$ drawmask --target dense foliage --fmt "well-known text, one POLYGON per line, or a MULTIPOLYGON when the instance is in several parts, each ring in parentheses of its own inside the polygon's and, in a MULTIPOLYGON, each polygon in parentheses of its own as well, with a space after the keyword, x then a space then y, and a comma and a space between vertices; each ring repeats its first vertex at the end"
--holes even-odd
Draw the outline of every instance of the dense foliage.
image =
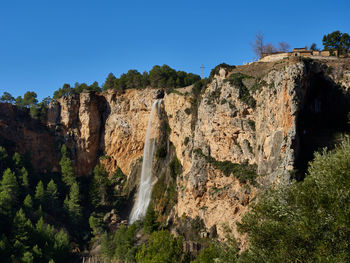
POLYGON ((70 95, 74 94, 78 94, 84 91, 92 91, 99 92, 102 90, 101 89, 98 84, 99 83, 95 81, 90 85, 85 84, 87 83, 75 83, 74 87, 71 87, 70 84, 64 84, 63 87, 53 93, 53 99, 57 99, 61 97, 70 95))
MULTIPOLYGON (((62 88, 54 92, 53 99, 57 99, 61 97, 74 94, 78 94, 84 91, 93 91, 100 92, 101 90, 105 91, 111 89, 118 91, 119 93, 123 93, 127 89, 143 89, 148 87, 166 89, 182 87, 188 86, 201 79, 198 75, 181 71, 177 71, 166 65, 160 66, 156 65, 148 72, 143 72, 142 74, 136 70, 132 69, 125 73, 123 73, 118 79, 113 73, 109 73, 101 89, 96 81, 90 85, 76 83, 73 88, 68 84, 64 84, 62 88)), ((3 100, 11 100, 11 97, 5 96, 3 100)))
POLYGON ((199 76, 191 73, 187 73, 183 71, 177 71, 166 65, 160 66, 156 65, 148 72, 140 73, 136 70, 129 70, 126 74, 122 74, 120 78, 116 78, 112 73, 109 74, 103 86, 103 90, 113 89, 122 92, 127 89, 140 89, 145 88, 149 86, 153 88, 174 88, 188 86, 201 79, 199 76))
POLYGON ((249 249, 241 258, 241 262, 350 262, 350 256, 350 175, 350 142, 347 140, 331 153, 315 154, 315 159, 310 165, 307 176, 303 182, 294 182, 290 185, 265 193, 244 218, 239 227, 241 231, 249 234, 249 249))
POLYGON ((165 230, 161 230, 159 231, 153 232, 148 241, 147 247, 144 243, 140 251, 136 254, 136 262, 144 263, 163 262, 182 262, 183 251, 182 238, 176 238, 167 231, 165 230))
POLYGON ((114 188, 116 184, 120 185, 125 181, 125 177, 119 169, 110 179, 103 166, 95 166, 93 180, 76 177, 68 149, 64 144, 61 148, 61 158, 60 163, 61 173, 45 174, 36 174, 31 167, 25 164, 31 162, 22 158, 18 153, 14 153, 12 158, 4 148, 0 146, 0 201, 0 256, 3 262, 48 262, 52 260, 60 262, 77 259, 79 255, 73 252, 84 247, 92 236, 101 234, 107 229, 103 219, 104 214, 117 206, 116 200, 120 200, 119 193, 114 188))
POLYGON ((323 36, 323 42, 324 48, 325 50, 329 50, 333 55, 335 50, 336 52, 337 50, 338 54, 339 55, 347 55, 348 52, 350 52, 350 37, 348 33, 342 33, 339 31, 335 31, 331 33, 323 36))
MULTIPOLYGON (((11 159, 3 147, 0 147, 0 160, 1 164, 0 171, 2 175, 0 185, 0 257, 3 262, 48 262, 51 258, 58 262, 63 262, 72 257, 70 245, 70 237, 66 230, 61 227, 56 227, 49 222, 55 222, 52 216, 58 215, 62 205, 60 205, 59 194, 56 182, 52 176, 48 183, 44 183, 41 179, 30 173, 30 167, 23 166, 25 162, 16 152, 11 159)), ((47 181, 50 176, 44 180, 47 181)))

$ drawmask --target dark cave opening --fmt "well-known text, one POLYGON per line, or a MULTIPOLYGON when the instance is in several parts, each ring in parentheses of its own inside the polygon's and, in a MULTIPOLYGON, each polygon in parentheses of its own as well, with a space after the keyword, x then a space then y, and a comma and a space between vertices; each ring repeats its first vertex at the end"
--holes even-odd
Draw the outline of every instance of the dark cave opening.
POLYGON ((337 85, 328 77, 321 73, 312 75, 306 89, 305 99, 302 108, 298 114, 297 119, 297 135, 298 145, 296 154, 295 171, 296 169, 295 179, 299 181, 303 180, 308 166, 308 162, 312 160, 314 156, 314 152, 326 147, 331 150, 336 144, 340 134, 347 132, 348 126, 349 98, 341 87, 337 85))

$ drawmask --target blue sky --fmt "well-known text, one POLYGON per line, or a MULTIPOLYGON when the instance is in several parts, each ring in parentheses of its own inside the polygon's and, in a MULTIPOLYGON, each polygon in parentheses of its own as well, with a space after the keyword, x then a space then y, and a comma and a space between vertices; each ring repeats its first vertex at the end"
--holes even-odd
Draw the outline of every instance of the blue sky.
POLYGON ((301 47, 315 43, 321 48, 323 35, 337 30, 350 33, 350 0, 324 1, 236 1, 232 0, 210 1, 203 0, 151 1, 104 1, 57 0, 36 1, 0 0, 0 94, 6 91, 15 96, 23 95, 26 91, 35 91, 40 99, 51 95, 66 82, 72 85, 76 82, 89 84, 97 80, 101 86, 109 72, 113 72, 116 76, 135 68, 141 72, 150 70, 153 66, 166 64, 175 69, 200 74, 202 63, 206 66, 205 75, 210 74, 210 69, 223 62, 236 65, 253 60, 254 56, 250 44, 259 30, 263 33, 266 41, 276 44, 281 41, 286 41, 293 47, 301 47))

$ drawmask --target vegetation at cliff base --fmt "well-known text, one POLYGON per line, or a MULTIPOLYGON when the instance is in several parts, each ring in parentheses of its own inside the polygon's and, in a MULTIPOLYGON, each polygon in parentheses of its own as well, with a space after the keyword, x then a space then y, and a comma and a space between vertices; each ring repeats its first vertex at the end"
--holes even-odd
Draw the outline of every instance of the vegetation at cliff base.
POLYGON ((315 159, 310 164, 306 178, 301 182, 294 182, 289 185, 265 192, 252 207, 250 212, 244 216, 242 222, 239 226, 240 231, 249 235, 249 249, 241 257, 241 262, 350 262, 350 256, 350 186, 350 141, 347 139, 333 151, 315 154, 315 159))
MULTIPOLYGON (((2 262, 47 262, 53 259, 57 262, 63 262, 72 257, 70 244, 72 239, 69 234, 64 228, 54 226, 57 221, 52 218, 61 212, 65 213, 60 202, 60 195, 57 183, 63 185, 61 181, 49 176, 44 181, 30 172, 31 168, 25 165, 25 160, 16 152, 11 159, 4 147, 0 147, 0 162, 1 164, 0 171, 1 176, 0 187, 0 257, 2 262)), ((68 223, 65 218, 61 217, 62 222, 68 223)))

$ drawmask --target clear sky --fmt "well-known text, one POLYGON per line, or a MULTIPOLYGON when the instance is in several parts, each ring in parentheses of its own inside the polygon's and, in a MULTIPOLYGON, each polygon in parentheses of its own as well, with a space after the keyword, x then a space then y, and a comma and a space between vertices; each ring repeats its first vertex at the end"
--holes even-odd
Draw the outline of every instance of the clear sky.
POLYGON ((40 99, 51 95, 65 83, 73 84, 77 82, 90 84, 97 80, 101 86, 109 72, 113 72, 117 77, 131 69, 136 69, 141 72, 150 70, 153 66, 166 64, 177 70, 182 70, 199 74, 202 63, 206 66, 205 75, 210 74, 210 69, 223 62, 235 65, 239 65, 253 60, 254 56, 250 45, 253 41, 255 35, 259 30, 264 34, 266 42, 277 44, 281 41, 286 41, 293 47, 301 47, 315 43, 322 48, 322 36, 337 30, 350 33, 350 0, 324 1, 282 1, 245 1, 223 0, 219 1, 193 0, 162 1, 142 0, 127 1, 51 0, 21 0, 0 0, 0 95, 5 91, 10 92, 15 97, 22 95, 27 91, 35 91, 40 99))

